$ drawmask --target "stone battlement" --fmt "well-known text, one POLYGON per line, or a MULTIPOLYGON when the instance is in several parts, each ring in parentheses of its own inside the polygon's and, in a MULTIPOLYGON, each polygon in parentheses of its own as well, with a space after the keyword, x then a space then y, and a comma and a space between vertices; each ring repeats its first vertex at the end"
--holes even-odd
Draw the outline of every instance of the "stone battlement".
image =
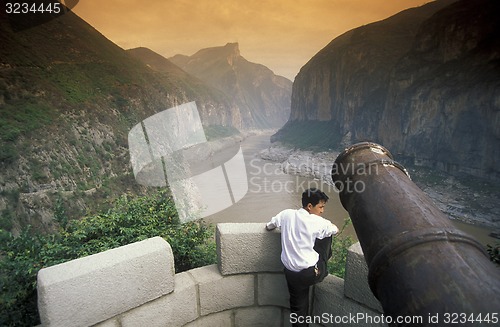
MULTIPOLYGON (((156 237, 40 270, 38 277, 38 302, 42 326, 88 326, 111 327, 140 326, 184 326, 188 327, 205 326, 290 326, 288 292, 280 258, 280 231, 267 232, 263 224, 251 223, 225 223, 217 225, 216 240, 217 244, 218 264, 194 269, 175 275, 173 254, 169 244, 160 237, 156 237)), ((349 314, 377 318, 382 310, 379 303, 370 292, 367 282, 367 269, 361 248, 357 242, 349 250, 345 280, 330 275, 321 283, 315 286, 312 293, 312 315, 318 319, 316 326, 333 326, 336 318, 335 326, 352 326, 361 324, 348 321, 349 314)), ((382 324, 370 324, 363 321, 363 326, 382 326, 382 324)))

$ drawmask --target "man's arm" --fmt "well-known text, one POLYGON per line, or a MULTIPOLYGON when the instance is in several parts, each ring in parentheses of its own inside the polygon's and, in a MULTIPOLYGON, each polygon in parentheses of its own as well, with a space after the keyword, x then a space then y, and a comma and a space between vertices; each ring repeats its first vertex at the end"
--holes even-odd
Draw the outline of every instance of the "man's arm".
POLYGON ((331 236, 332 234, 332 236, 336 235, 339 231, 338 227, 334 224, 332 222, 332 228, 331 226, 332 232, 331 236))
POLYGON ((338 227, 336 225, 325 219, 325 224, 323 225, 323 229, 318 233, 317 238, 322 239, 326 237, 335 236, 339 231, 338 227))

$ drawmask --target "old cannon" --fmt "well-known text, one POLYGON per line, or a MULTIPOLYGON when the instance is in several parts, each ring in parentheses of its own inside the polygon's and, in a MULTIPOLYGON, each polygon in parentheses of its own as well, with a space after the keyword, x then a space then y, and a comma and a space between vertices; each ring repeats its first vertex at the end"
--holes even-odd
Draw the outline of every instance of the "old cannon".
POLYGON ((443 326, 448 324, 463 326, 491 326, 500 324, 500 269, 491 262, 482 245, 465 233, 455 228, 448 217, 437 208, 429 197, 413 183, 404 167, 393 160, 391 153, 381 145, 369 142, 362 142, 349 147, 338 156, 332 168, 332 178, 339 191, 341 203, 349 213, 364 254, 369 270, 368 282, 373 293, 380 301, 385 314, 390 317, 391 325, 406 326, 443 326), (417 322, 403 317, 422 317, 417 322))

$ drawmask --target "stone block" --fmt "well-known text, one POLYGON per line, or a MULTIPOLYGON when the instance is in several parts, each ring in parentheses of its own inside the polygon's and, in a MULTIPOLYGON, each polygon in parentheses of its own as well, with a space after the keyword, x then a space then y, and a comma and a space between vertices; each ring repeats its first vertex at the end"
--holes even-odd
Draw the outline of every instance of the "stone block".
POLYGON ((383 312, 382 306, 370 290, 368 282, 368 269, 360 243, 358 242, 349 247, 346 263, 346 270, 344 288, 344 292, 345 296, 365 305, 380 312, 383 312))
POLYGON ((233 312, 230 310, 222 312, 212 314, 205 316, 201 317, 194 321, 187 324, 182 327, 203 327, 212 326, 229 327, 233 326, 233 312))
POLYGON ((344 288, 344 280, 332 275, 328 275, 322 282, 315 285, 314 290, 314 294, 312 316, 314 323, 325 326, 355 326, 376 327, 387 326, 386 324, 378 323, 381 319, 381 313, 370 309, 344 296, 343 292, 344 288))
POLYGON ((239 309, 235 311, 235 326, 242 327, 262 327, 277 326, 281 326, 282 314, 282 309, 275 307, 253 307, 249 308, 245 308, 239 309))
POLYGON ((284 323, 283 326, 286 327, 292 327, 292 325, 290 319, 290 313, 291 313, 289 309, 284 309, 283 312, 283 319, 284 323))
POLYGON ((283 266, 280 259, 281 249, 281 235, 279 231, 266 231, 264 223, 219 223, 217 226, 216 238, 219 269, 223 275, 257 272, 283 272, 283 266))
POLYGON ((46 268, 40 270, 38 274, 38 305, 41 321, 44 326, 88 326, 103 322, 113 317, 173 291, 174 287, 174 260, 170 245, 159 236, 146 240, 46 268))
POLYGON ((132 327, 139 326, 158 327, 169 326, 174 327, 179 326, 183 326, 187 323, 193 321, 198 318, 197 299, 196 285, 190 274, 186 272, 175 274, 175 288, 173 292, 167 295, 145 304, 122 315, 121 322, 121 327, 132 327))
POLYGON ((97 324, 92 327, 121 327, 119 320, 116 318, 114 318, 97 324))
POLYGON ((272 273, 263 273, 258 275, 258 285, 257 289, 258 299, 258 305, 272 305, 287 308, 289 307, 289 294, 286 279, 284 274, 272 273))
POLYGON ((250 306, 254 304, 255 300, 254 284, 255 276, 251 274, 245 275, 225 276, 221 275, 216 265, 212 265, 190 270, 189 272, 198 284, 199 294, 200 315, 205 315, 230 309, 240 307, 250 306))

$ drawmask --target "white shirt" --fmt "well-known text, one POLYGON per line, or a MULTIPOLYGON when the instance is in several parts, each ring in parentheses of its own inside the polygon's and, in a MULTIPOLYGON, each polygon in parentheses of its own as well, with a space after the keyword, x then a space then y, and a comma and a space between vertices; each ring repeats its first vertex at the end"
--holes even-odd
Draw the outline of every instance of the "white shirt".
POLYGON ((315 265, 319 258, 319 254, 313 249, 316 239, 322 239, 334 235, 338 233, 338 228, 329 221, 315 214, 311 214, 303 208, 297 210, 293 209, 287 209, 282 211, 272 218, 266 226, 269 230, 278 227, 281 231, 281 243, 282 247, 281 260, 284 266, 289 270, 297 272, 315 265))

